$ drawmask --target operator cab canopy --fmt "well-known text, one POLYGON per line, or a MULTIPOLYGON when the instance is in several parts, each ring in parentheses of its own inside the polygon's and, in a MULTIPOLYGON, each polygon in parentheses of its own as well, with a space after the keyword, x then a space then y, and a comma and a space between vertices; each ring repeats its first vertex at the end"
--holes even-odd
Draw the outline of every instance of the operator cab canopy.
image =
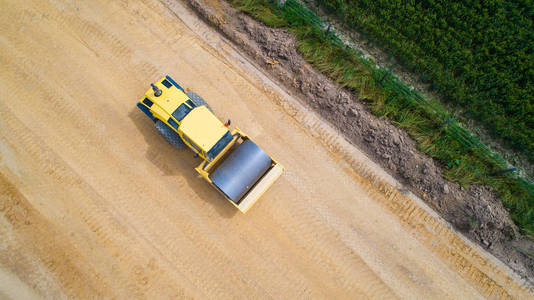
POLYGON ((180 129, 183 133, 206 153, 228 132, 228 128, 205 106, 200 106, 192 110, 181 122, 180 129))

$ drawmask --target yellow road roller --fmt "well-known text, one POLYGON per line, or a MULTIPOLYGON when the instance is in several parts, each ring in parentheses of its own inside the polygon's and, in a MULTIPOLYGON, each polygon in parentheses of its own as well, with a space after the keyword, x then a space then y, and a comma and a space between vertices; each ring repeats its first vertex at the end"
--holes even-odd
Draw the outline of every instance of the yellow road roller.
POLYGON ((193 92, 187 92, 168 75, 153 84, 137 104, 138 108, 154 121, 156 130, 172 145, 180 150, 187 147, 193 151, 195 156, 202 158, 202 162, 195 169, 204 179, 220 192, 235 206, 244 214, 281 175, 284 168, 264 151, 236 126, 233 130, 229 129, 230 121, 223 123, 213 113, 209 105, 200 96, 193 92))

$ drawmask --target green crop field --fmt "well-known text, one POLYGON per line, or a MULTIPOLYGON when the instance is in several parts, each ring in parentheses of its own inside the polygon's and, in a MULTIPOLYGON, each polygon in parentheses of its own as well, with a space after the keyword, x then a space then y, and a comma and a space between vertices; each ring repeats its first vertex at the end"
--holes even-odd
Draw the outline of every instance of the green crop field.
POLYGON ((466 117, 476 119, 488 129, 495 137, 502 138, 509 147, 526 155, 534 163, 534 1, 526 0, 505 1, 501 0, 480 1, 466 0, 437 1, 433 0, 420 1, 410 0, 316 0, 322 7, 334 14, 347 24, 378 44, 397 59, 402 65, 421 76, 422 81, 430 83, 430 87, 442 95, 444 99, 465 112, 466 117))

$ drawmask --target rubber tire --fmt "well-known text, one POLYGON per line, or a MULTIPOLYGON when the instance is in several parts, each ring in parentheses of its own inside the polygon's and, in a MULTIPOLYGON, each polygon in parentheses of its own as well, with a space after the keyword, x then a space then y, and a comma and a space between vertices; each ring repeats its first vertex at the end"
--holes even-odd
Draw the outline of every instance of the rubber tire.
POLYGON ((206 106, 209 110, 213 112, 211 108, 202 97, 201 97, 197 94, 191 91, 190 91, 186 93, 186 94, 196 106, 206 106))
POLYGON ((179 135, 166 124, 160 120, 158 119, 155 124, 155 127, 158 131, 170 144, 176 148, 181 150, 186 148, 187 147, 179 135))

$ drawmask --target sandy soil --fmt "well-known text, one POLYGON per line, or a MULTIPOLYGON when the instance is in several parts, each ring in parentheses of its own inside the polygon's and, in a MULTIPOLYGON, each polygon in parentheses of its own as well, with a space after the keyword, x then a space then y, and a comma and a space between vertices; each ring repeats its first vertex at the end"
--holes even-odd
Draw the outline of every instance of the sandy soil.
POLYGON ((416 298, 425 299, 464 298, 529 298, 533 293, 502 264, 455 233, 417 199, 396 192, 394 182, 315 117, 245 66, 246 62, 231 46, 197 19, 179 2, 171 4, 152 1, 51 1, 1 1, 3 17, 0 21, 0 210, 0 277, 14 284, 0 284, 0 297, 76 298, 164 299, 169 298, 416 298), (137 99, 145 92, 148 83, 167 73, 205 98, 221 119, 230 118, 287 168, 283 176, 245 216, 237 212, 234 207, 194 174, 197 161, 190 152, 178 152, 157 135, 152 122, 134 107, 137 99))

